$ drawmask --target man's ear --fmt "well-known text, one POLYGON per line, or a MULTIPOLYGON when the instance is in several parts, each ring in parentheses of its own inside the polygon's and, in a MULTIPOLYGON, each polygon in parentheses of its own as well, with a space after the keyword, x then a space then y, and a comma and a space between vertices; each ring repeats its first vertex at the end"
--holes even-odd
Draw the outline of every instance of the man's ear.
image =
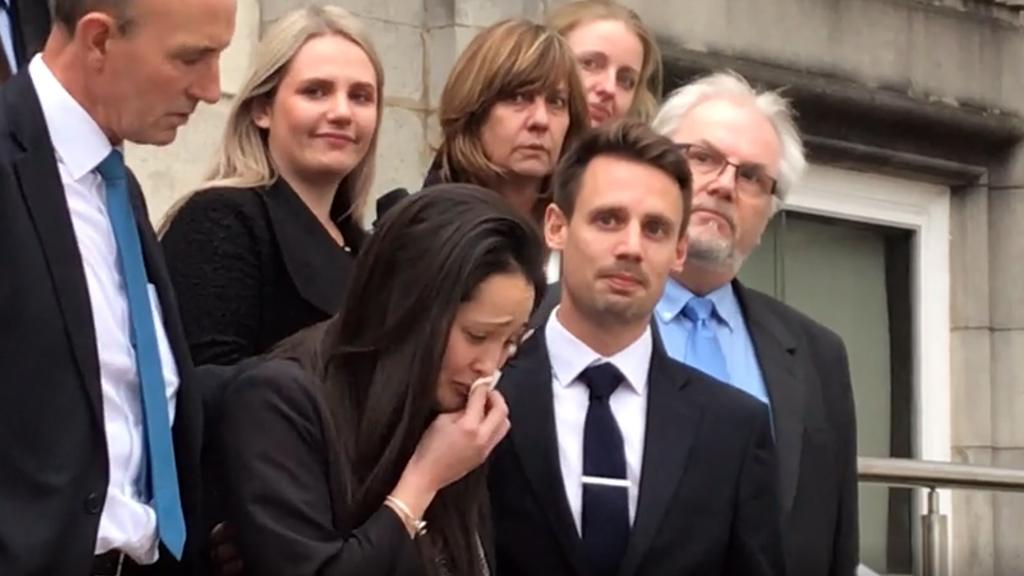
POLYGON ((688 252, 688 237, 685 231, 684 231, 679 234, 677 242, 675 258, 671 270, 671 272, 676 274, 681 273, 685 264, 685 260, 688 252))
POLYGON ((101 69, 108 55, 110 40, 116 36, 118 24, 112 16, 101 12, 92 12, 82 17, 75 26, 73 41, 84 50, 88 63, 97 69, 101 69))
POLYGON ((568 224, 568 219, 558 206, 553 203, 546 208, 544 222, 544 233, 545 241, 549 249, 554 250, 562 250, 564 247, 568 224))

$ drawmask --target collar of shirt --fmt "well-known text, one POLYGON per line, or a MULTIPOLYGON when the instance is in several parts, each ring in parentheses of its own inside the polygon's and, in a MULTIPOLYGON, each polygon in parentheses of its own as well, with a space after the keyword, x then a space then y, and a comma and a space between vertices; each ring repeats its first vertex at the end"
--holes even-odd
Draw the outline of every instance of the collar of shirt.
POLYGON ((649 324, 641 336, 624 349, 608 358, 604 358, 566 329, 557 318, 557 306, 550 315, 545 330, 545 336, 554 379, 563 387, 570 385, 589 366, 605 361, 612 363, 622 373, 630 387, 635 393, 642 395, 646 392, 650 363, 653 351, 653 342, 651 329, 649 324))
MULTIPOLYGON (((716 317, 732 333, 742 321, 742 311, 731 281, 704 296, 713 302, 716 317)), ((682 310, 688 301, 697 296, 676 280, 670 278, 666 284, 664 292, 655 309, 655 313, 662 322, 670 322, 681 315, 682 310)))
POLYGON ((35 55, 29 65, 29 74, 39 100, 51 140, 57 156, 67 169, 72 178, 77 181, 97 167, 113 149, 111 143, 95 121, 62 85, 42 59, 41 55, 35 55))

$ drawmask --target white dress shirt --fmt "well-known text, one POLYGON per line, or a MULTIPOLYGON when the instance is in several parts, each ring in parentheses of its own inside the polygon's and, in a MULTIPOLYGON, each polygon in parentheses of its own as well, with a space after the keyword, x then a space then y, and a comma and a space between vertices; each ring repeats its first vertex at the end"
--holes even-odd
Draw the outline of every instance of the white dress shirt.
POLYGON ((545 266, 545 273, 548 284, 553 284, 559 281, 561 268, 561 251, 552 251, 545 266))
POLYGON ((550 316, 545 328, 545 337, 552 368, 554 409, 560 466, 566 495, 577 529, 581 533, 583 450, 584 425, 589 404, 589 387, 577 377, 589 366, 607 361, 614 365, 624 376, 625 382, 616 389, 609 398, 610 407, 623 437, 625 453, 630 524, 635 517, 642 467, 646 426, 648 377, 653 348, 652 334, 649 326, 640 338, 623 350, 609 358, 603 358, 567 330, 558 320, 556 308, 550 316))
MULTIPOLYGON (((54 150, 84 270, 95 331, 100 372, 104 424, 109 462, 109 484, 100 519, 95 554, 117 549, 126 553, 139 563, 150 564, 158 559, 155 511, 142 498, 137 485, 145 452, 143 415, 136 359, 130 339, 129 309, 118 256, 118 251, 105 203, 106 188, 95 167, 113 150, 109 140, 91 117, 62 86, 38 54, 29 64, 29 73, 40 102, 54 150)), ((179 378, 176 365, 164 328, 161 309, 154 286, 149 284, 149 291, 172 423, 179 378)))

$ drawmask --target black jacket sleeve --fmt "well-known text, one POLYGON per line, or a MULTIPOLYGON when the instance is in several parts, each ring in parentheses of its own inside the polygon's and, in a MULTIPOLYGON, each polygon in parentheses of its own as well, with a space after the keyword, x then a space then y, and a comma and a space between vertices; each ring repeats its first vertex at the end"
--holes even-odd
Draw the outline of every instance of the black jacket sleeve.
POLYGON ((853 576, 859 564, 859 522, 857 456, 857 439, 855 410, 849 365, 846 349, 842 341, 836 338, 829 364, 834 367, 837 402, 837 433, 839 445, 838 456, 840 468, 839 489, 840 498, 830 576, 853 576))
POLYGON ((337 508, 344 516, 344 505, 334 501, 342 487, 331 484, 328 451, 334 445, 325 437, 320 405, 302 370, 292 362, 278 360, 262 363, 238 378, 227 391, 222 423, 228 516, 237 529, 239 547, 246 574, 260 576, 323 576, 419 574, 418 551, 400 519, 391 509, 383 506, 363 524, 346 535, 335 528, 334 518, 337 508))
POLYGON ((733 520, 730 547, 725 574, 739 576, 785 576, 785 566, 781 539, 780 514, 777 495, 775 451, 772 438, 770 419, 767 408, 758 405, 758 414, 749 420, 755 422, 747 448, 740 479, 736 512, 733 520))
POLYGON ((218 189, 198 192, 175 213, 161 240, 170 274, 180 301, 181 313, 194 364, 232 364, 257 353, 261 322, 261 291, 265 281, 263 245, 270 243, 268 226, 260 212, 262 208, 250 189, 218 189))

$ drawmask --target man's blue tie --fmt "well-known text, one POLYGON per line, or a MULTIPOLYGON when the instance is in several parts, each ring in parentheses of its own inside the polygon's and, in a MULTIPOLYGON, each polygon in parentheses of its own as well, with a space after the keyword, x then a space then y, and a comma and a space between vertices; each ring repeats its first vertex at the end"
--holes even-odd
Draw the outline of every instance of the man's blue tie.
POLYGON ((609 362, 588 367, 579 377, 590 389, 590 398, 584 430, 582 512, 581 523, 584 549, 594 576, 611 576, 616 574, 624 556, 630 533, 628 498, 629 483, 627 478, 624 443, 621 432, 610 408, 609 398, 623 380, 623 375, 609 362))
POLYGON ((96 168, 106 183, 107 208, 117 245, 130 313, 131 340, 135 350, 141 393, 147 451, 145 461, 149 463, 148 473, 153 506, 156 511, 158 534, 165 547, 177 559, 181 558, 186 536, 179 491, 165 384, 148 290, 148 282, 136 223, 127 187, 125 166, 121 152, 115 149, 96 168))
POLYGON ((729 382, 729 375, 724 355, 712 323, 712 316, 714 309, 714 303, 709 299, 701 297, 693 297, 685 305, 682 312, 685 317, 692 321, 693 327, 687 342, 685 357, 685 363, 694 367, 724 382, 729 382))

